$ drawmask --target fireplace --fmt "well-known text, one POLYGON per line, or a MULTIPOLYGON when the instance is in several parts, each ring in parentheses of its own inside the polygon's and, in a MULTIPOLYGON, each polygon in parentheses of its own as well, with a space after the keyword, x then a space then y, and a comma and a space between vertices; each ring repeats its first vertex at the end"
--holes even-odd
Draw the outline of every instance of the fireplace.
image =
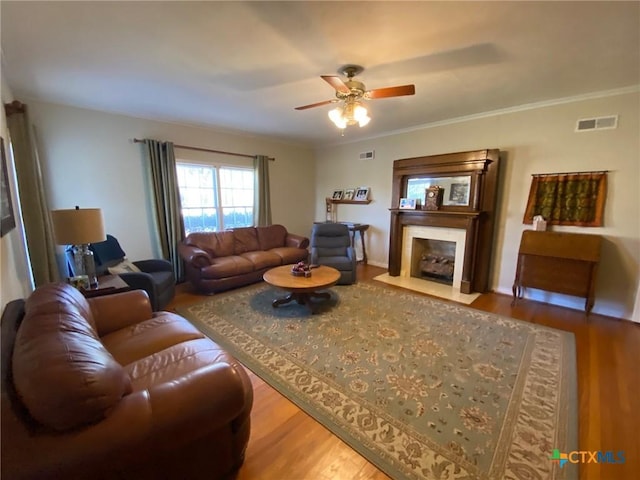
POLYGON ((396 160, 393 167, 392 202, 390 225, 389 276, 415 277, 444 282, 463 293, 484 292, 488 290, 495 219, 495 209, 498 181, 499 150, 481 150, 477 151, 447 154, 396 160), (400 199, 419 194, 421 188, 435 185, 444 191, 444 200, 439 203, 416 202, 425 206, 414 210, 400 208, 400 199), (412 254, 414 243, 418 246, 412 254))
POLYGON ((413 238, 412 242, 411 267, 410 273, 412 277, 425 279, 443 283, 449 285, 453 285, 453 278, 455 263, 455 252, 456 246, 455 242, 423 238, 413 238))
POLYGON ((401 264, 400 276, 418 278, 428 281, 434 281, 452 286, 457 289, 461 289, 463 275, 464 255, 466 240, 466 233, 464 229, 408 225, 403 228, 401 264), (432 262, 435 258, 436 264, 427 265, 425 274, 421 257, 430 257, 425 261, 432 262), (450 272, 445 275, 441 274, 443 271, 450 272), (442 261, 446 258, 447 262, 442 261))

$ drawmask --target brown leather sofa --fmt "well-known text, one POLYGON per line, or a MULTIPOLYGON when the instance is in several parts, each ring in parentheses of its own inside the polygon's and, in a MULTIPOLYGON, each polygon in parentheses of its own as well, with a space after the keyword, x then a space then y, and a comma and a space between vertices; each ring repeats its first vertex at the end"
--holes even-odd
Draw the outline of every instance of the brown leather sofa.
POLYGON ((273 225, 264 227, 246 227, 220 232, 192 233, 178 246, 179 252, 185 263, 186 276, 198 290, 204 293, 213 293, 260 281, 267 270, 280 265, 291 264, 307 260, 309 239, 305 237, 289 233, 283 225, 273 225))
POLYGON ((88 299, 66 284, 50 284, 37 289, 26 301, 18 300, 8 303, 2 317, 2 336, 1 471, 3 479, 154 479, 165 478, 204 479, 231 478, 242 463, 250 432, 250 414, 253 398, 252 385, 243 367, 215 343, 207 338, 184 318, 169 312, 152 313, 147 294, 140 290, 88 299))

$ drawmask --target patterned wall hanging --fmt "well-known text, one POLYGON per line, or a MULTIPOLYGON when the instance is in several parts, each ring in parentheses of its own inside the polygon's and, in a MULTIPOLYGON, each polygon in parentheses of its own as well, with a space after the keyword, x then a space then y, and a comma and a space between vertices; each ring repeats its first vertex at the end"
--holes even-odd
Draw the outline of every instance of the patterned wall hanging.
POLYGON ((533 176, 523 223, 531 224, 534 216, 541 215, 549 225, 565 225, 595 227, 603 226, 603 218, 607 189, 607 171, 600 171, 596 172, 582 172, 547 174, 537 174, 533 176))

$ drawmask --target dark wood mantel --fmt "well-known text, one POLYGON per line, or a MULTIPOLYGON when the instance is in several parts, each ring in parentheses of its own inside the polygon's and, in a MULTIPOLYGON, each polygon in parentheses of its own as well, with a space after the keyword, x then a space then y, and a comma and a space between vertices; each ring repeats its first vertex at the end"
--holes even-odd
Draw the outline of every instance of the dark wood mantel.
POLYGON ((389 275, 399 276, 401 268, 403 227, 410 225, 465 229, 465 247, 461 289, 462 293, 483 292, 488 290, 495 217, 495 209, 497 193, 499 158, 499 150, 482 150, 397 160, 394 162, 390 230, 389 275), (457 175, 471 175, 471 182, 469 204, 465 206, 443 206, 438 210, 413 210, 399 209, 400 199, 406 195, 407 179, 415 177, 445 177, 457 175))

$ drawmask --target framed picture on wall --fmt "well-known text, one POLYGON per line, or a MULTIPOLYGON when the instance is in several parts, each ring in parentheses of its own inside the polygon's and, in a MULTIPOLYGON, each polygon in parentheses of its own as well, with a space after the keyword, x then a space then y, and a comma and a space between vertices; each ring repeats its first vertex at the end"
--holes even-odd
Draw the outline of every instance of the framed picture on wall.
POLYGON ((355 193, 355 189, 349 189, 345 190, 343 198, 345 200, 353 200, 354 198, 355 193))
POLYGON ((7 161, 5 153, 4 139, 0 138, 1 161, 0 194, 1 192, 0 203, 0 215, 1 219, 0 226, 0 236, 3 236, 16 226, 11 196, 10 185, 9 181, 7 161))
POLYGON ((343 190, 335 190, 332 195, 332 199, 335 200, 341 200, 343 197, 343 190))
POLYGON ((370 188, 368 187, 358 187, 355 192, 355 198, 353 198, 357 201, 365 201, 368 199, 370 188))

